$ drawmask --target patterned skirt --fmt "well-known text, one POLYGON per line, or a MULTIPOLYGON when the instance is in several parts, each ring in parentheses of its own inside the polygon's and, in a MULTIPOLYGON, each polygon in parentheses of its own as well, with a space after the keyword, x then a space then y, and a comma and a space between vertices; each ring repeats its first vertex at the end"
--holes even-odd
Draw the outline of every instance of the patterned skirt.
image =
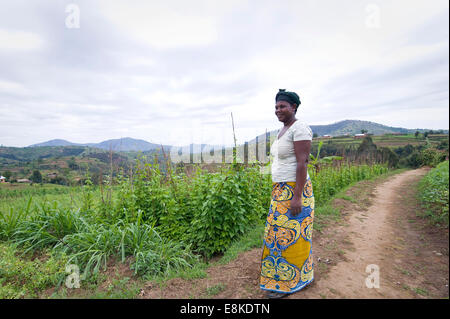
POLYGON ((312 234, 314 214, 314 197, 310 178, 308 177, 303 189, 302 200, 302 209, 300 213, 292 217, 290 210, 290 204, 295 186, 295 182, 285 182, 273 183, 272 198, 265 228, 263 253, 262 254, 260 284, 260 289, 284 293, 292 293, 300 290, 313 281, 312 234))

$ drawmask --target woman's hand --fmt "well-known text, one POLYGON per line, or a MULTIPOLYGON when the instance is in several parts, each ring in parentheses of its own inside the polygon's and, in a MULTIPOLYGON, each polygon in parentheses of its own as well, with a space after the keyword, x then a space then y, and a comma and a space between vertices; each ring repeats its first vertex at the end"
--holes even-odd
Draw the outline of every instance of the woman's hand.
POLYGON ((292 216, 295 216, 301 212, 302 208, 302 201, 300 196, 294 195, 292 199, 291 198, 290 209, 292 216))

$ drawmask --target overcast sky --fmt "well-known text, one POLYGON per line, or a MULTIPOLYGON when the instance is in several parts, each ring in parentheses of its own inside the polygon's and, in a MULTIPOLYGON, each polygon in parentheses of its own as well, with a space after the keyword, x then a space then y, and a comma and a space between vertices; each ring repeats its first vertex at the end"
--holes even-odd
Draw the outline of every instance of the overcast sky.
POLYGON ((58 138, 77 143, 98 142, 112 138, 131 137, 164 144, 185 145, 190 143, 231 144, 233 140, 230 115, 232 111, 239 144, 269 130, 277 129, 283 126, 274 115, 275 95, 279 88, 296 91, 302 102, 296 117, 311 125, 329 124, 346 119, 368 120, 391 126, 413 128, 449 129, 449 4, 447 0, 404 1, 324 0, 184 1, 58 0, 0 0, 0 145, 20 147, 58 138))

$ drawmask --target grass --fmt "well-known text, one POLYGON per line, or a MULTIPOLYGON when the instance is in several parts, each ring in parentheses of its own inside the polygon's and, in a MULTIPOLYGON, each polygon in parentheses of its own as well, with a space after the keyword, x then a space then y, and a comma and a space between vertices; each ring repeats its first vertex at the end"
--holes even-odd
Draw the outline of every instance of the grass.
POLYGON ((30 298, 37 297, 40 292, 49 288, 62 285, 66 276, 65 271, 65 265, 67 258, 63 256, 54 256, 50 251, 45 251, 37 258, 31 258, 31 255, 24 256, 22 251, 14 245, 4 243, 0 243, 0 299, 21 298, 25 297, 30 298))
POLYGON ((338 198, 343 199, 349 201, 353 203, 357 203, 357 200, 356 199, 341 192, 341 193, 336 195, 335 198, 338 198))
POLYGON ((316 207, 315 210, 316 212, 314 218, 314 230, 319 232, 323 230, 330 222, 336 222, 340 220, 341 216, 341 212, 339 208, 334 207, 329 203, 326 204, 320 207, 316 207))
POLYGON ((251 229, 247 234, 236 241, 228 248, 222 257, 217 263, 220 264, 226 264, 233 260, 242 252, 244 252, 256 247, 262 247, 263 243, 264 223, 260 223, 251 229))
POLYGON ((210 287, 209 286, 206 290, 206 295, 207 297, 211 297, 216 295, 225 290, 226 289, 226 285, 221 283, 218 284, 210 287))
POLYGON ((418 287, 414 288, 413 291, 417 294, 424 296, 428 296, 429 294, 429 293, 426 289, 418 287))
POLYGON ((449 161, 445 161, 437 165, 437 167, 432 169, 419 183, 419 198, 422 207, 422 211, 419 215, 430 219, 431 223, 435 225, 440 225, 448 228, 449 222, 449 161))

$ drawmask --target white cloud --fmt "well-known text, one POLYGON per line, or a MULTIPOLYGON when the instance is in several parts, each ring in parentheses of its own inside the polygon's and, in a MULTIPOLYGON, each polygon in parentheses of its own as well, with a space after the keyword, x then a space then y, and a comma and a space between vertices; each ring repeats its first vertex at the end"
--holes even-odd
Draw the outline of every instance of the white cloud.
POLYGON ((0 49, 5 50, 10 50, 14 51, 16 50, 21 51, 25 51, 41 49, 44 45, 44 41, 41 36, 35 33, 22 31, 18 30, 10 30, 0 29, 0 49))
POLYGON ((104 15, 120 28, 123 32, 129 36, 158 49, 170 49, 182 47, 199 46, 204 46, 212 44, 216 41, 218 34, 214 19, 204 14, 204 7, 201 2, 194 3, 191 1, 183 1, 179 2, 169 1, 143 1, 139 2, 121 1, 103 1, 101 10, 104 15))
POLYGON ((26 95, 28 92, 28 91, 21 83, 5 80, 0 79, 0 93, 5 93, 22 94, 26 95))

